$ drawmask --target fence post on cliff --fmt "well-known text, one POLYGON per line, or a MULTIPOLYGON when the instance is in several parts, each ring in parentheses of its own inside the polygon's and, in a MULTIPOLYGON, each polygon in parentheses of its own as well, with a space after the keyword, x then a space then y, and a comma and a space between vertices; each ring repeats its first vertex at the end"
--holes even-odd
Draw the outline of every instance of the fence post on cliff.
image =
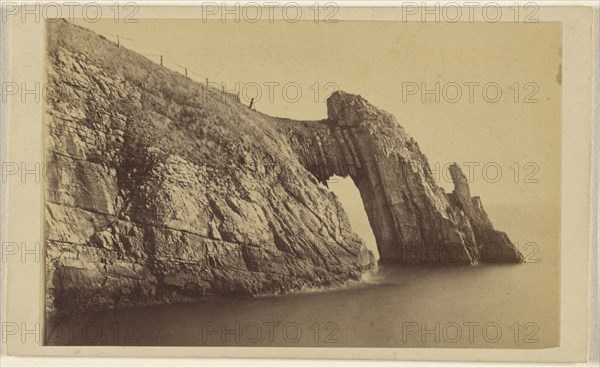
POLYGON ((160 55, 160 65, 163 66, 163 57, 164 56, 160 55))
POLYGON ((185 76, 188 77, 188 71, 186 67, 185 70, 185 76))
POLYGON ((204 87, 204 95, 205 103, 207 102, 208 96, 208 78, 206 78, 206 84, 202 87, 204 87))

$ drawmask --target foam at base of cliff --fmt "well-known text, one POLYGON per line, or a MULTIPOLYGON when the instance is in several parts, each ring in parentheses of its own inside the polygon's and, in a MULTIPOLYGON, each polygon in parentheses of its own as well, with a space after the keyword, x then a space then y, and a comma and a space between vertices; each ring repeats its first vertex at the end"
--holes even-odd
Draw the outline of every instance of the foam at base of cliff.
POLYGON ((48 163, 52 176, 47 189, 46 224, 46 281, 47 309, 51 317, 65 313, 193 299, 215 293, 261 294, 338 284, 355 279, 374 267, 373 256, 350 228, 347 217, 336 198, 299 164, 285 137, 272 128, 277 121, 247 108, 228 96, 160 66, 85 29, 61 21, 48 24, 48 85, 45 121, 48 138, 48 163))

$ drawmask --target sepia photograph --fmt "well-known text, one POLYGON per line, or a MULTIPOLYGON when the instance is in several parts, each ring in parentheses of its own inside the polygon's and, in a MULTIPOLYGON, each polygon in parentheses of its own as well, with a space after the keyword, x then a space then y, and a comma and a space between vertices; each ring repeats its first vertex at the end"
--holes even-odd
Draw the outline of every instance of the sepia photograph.
POLYGON ((384 22, 233 22, 149 19, 121 26, 109 20, 90 25, 60 20, 47 24, 45 127, 47 163, 51 174, 45 195, 47 343, 77 344, 208 345, 276 346, 430 347, 435 346, 544 348, 558 344, 559 282, 561 29, 559 23, 506 24, 435 24, 384 22), (67 324, 75 326, 74 334, 61 334, 67 324))
MULTIPOLYGON (((35 25, 40 37, 21 53, 24 63, 11 63, 12 80, 2 83, 2 98, 12 102, 10 140, 2 161, 2 184, 7 182, 8 234, 3 240, 2 263, 9 281, 4 300, 10 313, 2 321, 2 340, 25 354, 35 343, 35 355, 152 356, 295 358, 454 360, 464 354, 495 354, 478 360, 525 360, 526 354, 552 355, 569 346, 568 360, 586 357, 590 334, 598 274, 594 270, 597 188, 592 187, 592 97, 596 67, 591 39, 572 36, 589 31, 583 17, 598 13, 581 8, 555 12, 532 3, 505 6, 483 3, 476 6, 405 4, 401 7, 347 7, 333 2, 308 4, 204 3, 192 6, 140 7, 136 3, 88 4, 46 17, 51 9, 44 5, 22 13, 20 7, 4 7, 13 25, 39 10, 35 25), (15 77, 20 70, 31 78, 21 83, 15 77)), ((8 35, 13 45, 27 36, 14 32, 8 35)))

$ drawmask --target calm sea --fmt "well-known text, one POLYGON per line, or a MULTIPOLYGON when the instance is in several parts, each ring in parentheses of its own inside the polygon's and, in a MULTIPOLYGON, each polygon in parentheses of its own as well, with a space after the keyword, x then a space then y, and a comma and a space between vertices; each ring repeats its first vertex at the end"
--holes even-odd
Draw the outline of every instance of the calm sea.
POLYGON ((559 315, 558 290, 548 289, 548 273, 543 262, 518 265, 501 265, 430 267, 402 266, 382 267, 377 274, 366 277, 364 281, 334 289, 303 292, 293 294, 252 298, 216 297, 197 302, 100 312, 76 319, 68 319, 46 331, 50 345, 213 346, 419 347, 543 348, 557 345, 559 315))

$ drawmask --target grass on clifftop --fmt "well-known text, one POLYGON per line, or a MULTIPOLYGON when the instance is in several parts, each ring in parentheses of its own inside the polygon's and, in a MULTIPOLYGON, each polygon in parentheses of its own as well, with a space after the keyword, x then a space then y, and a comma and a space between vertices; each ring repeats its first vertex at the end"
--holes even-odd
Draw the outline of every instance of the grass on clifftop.
POLYGON ((159 65, 141 55, 122 47, 86 29, 61 20, 47 23, 48 51, 51 56, 61 48, 66 49, 99 68, 109 77, 123 80, 139 89, 141 106, 135 101, 124 99, 118 103, 119 112, 128 117, 129 137, 136 137, 136 144, 157 147, 164 151, 179 154, 198 164, 230 169, 241 161, 248 152, 267 162, 296 160, 285 140, 281 130, 293 128, 302 130, 302 126, 314 122, 297 122, 292 120, 271 117, 251 109, 235 100, 235 96, 222 93, 215 88, 209 87, 159 65))

